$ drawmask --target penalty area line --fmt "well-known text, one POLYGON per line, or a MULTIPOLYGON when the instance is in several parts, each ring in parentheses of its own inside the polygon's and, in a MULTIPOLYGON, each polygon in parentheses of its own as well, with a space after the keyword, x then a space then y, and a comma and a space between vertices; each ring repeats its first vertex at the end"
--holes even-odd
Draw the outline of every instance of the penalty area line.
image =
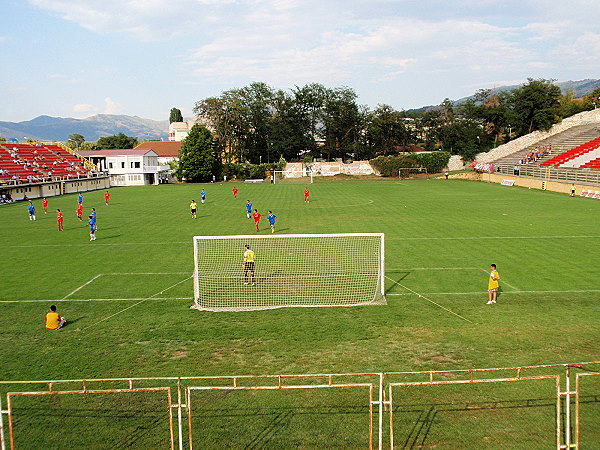
MULTIPOLYGON (((512 285, 505 281, 506 280, 501 279, 502 283, 513 289, 514 291, 518 291, 520 290, 516 287, 512 285)), ((488 273, 488 270, 481 268, 479 269, 485 273, 488 273)))
POLYGON ((411 292, 419 297, 424 299, 444 310, 458 317, 463 320, 468 322, 472 324, 475 324, 472 321, 462 316, 432 300, 407 287, 387 276, 385 277, 388 279, 399 286, 411 292))
POLYGON ((71 303, 78 302, 94 302, 133 301, 148 300, 155 301, 180 300, 193 301, 193 297, 153 297, 151 298, 100 298, 78 299, 69 298, 67 299, 28 299, 6 300, 0 300, 0 304, 5 303, 35 303, 42 302, 46 303, 71 302, 71 303))
POLYGON ((67 299, 69 297, 83 288, 91 283, 98 278, 104 274, 99 274, 94 277, 71 292, 64 297, 63 296, 63 300, 67 299))
POLYGON ((110 319, 115 316, 124 312, 146 301, 152 299, 168 290, 169 290, 179 285, 192 278, 194 276, 190 274, 190 276, 154 294, 135 303, 134 304, 98 321, 97 322, 80 330, 84 331, 101 323, 110 319))

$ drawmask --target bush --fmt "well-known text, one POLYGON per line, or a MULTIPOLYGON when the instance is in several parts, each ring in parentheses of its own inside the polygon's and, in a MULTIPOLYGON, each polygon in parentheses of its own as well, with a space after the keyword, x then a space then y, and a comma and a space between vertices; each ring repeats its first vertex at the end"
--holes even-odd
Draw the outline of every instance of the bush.
POLYGON ((421 167, 425 167, 429 173, 439 173, 447 166, 450 159, 450 153, 443 151, 434 151, 436 152, 416 153, 394 156, 381 156, 369 161, 371 165, 382 177, 393 177, 398 176, 399 168, 421 167))
POLYGON ((415 160, 406 155, 401 155, 399 156, 380 156, 369 161, 371 165, 382 177, 394 177, 398 176, 400 168, 411 167, 417 167, 418 165, 415 160))
POLYGON ((230 179, 236 178, 237 179, 262 179, 266 178, 267 172, 272 172, 275 170, 283 170, 286 164, 285 160, 281 160, 276 163, 250 164, 252 163, 225 163, 223 166, 223 175, 230 179))

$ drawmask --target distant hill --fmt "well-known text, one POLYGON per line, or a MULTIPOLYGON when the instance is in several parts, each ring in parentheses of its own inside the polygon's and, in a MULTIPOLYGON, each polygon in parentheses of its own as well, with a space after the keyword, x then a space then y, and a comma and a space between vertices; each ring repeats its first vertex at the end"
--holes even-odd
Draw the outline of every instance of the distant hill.
POLYGON ((158 121, 133 116, 121 115, 99 114, 83 119, 52 117, 43 115, 28 121, 18 122, 0 122, 0 134, 8 139, 15 138, 22 142, 25 137, 45 141, 66 141, 70 134, 82 134, 88 142, 97 141, 100 137, 113 135, 121 133, 140 139, 151 140, 159 140, 168 138, 168 120, 158 121))
MULTIPOLYGON (((554 83, 560 87, 563 94, 572 89, 575 93, 575 97, 579 98, 591 93, 596 89, 600 88, 600 79, 585 79, 585 80, 558 82, 554 83)), ((499 86, 501 87, 489 88, 494 92, 498 92, 511 91, 522 86, 522 85, 499 86)), ((418 113, 434 110, 438 108, 438 105, 430 105, 419 108, 408 110, 409 112, 418 113)), ((473 98, 474 94, 470 96, 453 101, 454 106, 457 106, 473 98)))

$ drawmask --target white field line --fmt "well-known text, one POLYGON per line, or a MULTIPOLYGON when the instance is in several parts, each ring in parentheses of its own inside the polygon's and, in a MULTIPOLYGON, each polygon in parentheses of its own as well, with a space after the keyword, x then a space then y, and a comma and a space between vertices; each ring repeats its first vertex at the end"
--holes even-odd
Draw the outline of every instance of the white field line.
POLYGON ((387 276, 386 277, 387 279, 409 291, 416 295, 420 298, 422 298, 426 300, 452 314, 472 324, 475 324, 472 321, 460 315, 449 309, 430 299, 397 282, 391 278, 387 276))
POLYGON ((193 301, 193 297, 154 297, 150 298, 109 298, 105 299, 99 298, 77 299, 70 298, 68 299, 60 299, 28 300, 0 300, 0 304, 3 303, 29 303, 44 302, 48 303, 63 302, 100 302, 123 301, 155 300, 182 300, 193 301))
MULTIPOLYGON (((467 240, 514 239, 595 239, 600 238, 600 235, 557 235, 555 236, 488 236, 448 237, 396 237, 386 236, 386 240, 467 240)), ((169 245, 182 244, 190 245, 190 241, 165 241, 161 242, 133 242, 111 243, 98 243, 94 242, 93 246, 114 246, 137 245, 169 245)), ((6 245, 2 248, 26 248, 49 247, 89 247, 89 244, 31 244, 29 245, 6 245)))
POLYGON ((480 268, 478 267, 420 267, 416 268, 402 268, 392 269, 386 268, 386 272, 410 271, 423 270, 480 270, 480 268))
POLYGON ((160 294, 164 293, 164 292, 173 288, 192 278, 194 276, 190 274, 190 276, 152 295, 137 302, 132 305, 117 312, 109 316, 104 318, 97 322, 82 329, 81 331, 88 329, 97 325, 105 321, 110 319, 115 316, 124 312, 142 303, 155 297, 160 294))
MULTIPOLYGON (((504 284, 516 291, 519 291, 519 289, 505 281, 502 277, 500 281, 504 284)), ((489 274, 489 271, 485 269, 481 268, 479 269, 488 274, 489 274)))
POLYGON ((64 297, 63 296, 63 300, 66 299, 72 295, 77 292, 81 289, 88 285, 98 278, 104 274, 99 274, 97 275, 88 281, 71 292, 64 297))
POLYGON ((600 235, 558 235, 554 236, 481 236, 459 237, 386 237, 386 240, 487 240, 494 239, 492 240, 501 239, 567 239, 576 238, 600 238, 600 235))
POLYGON ((127 276, 132 275, 178 275, 189 274, 189 271, 184 272, 132 272, 110 273, 106 273, 102 275, 107 275, 116 276, 123 275, 127 276))
MULTIPOLYGON (((558 293, 600 293, 600 290, 516 290, 512 291, 501 292, 500 296, 501 295, 516 294, 542 294, 549 293, 547 294, 558 293)), ((481 291, 475 291, 473 292, 425 292, 422 294, 431 295, 483 295, 487 292, 481 291)), ((406 293, 386 293, 386 296, 399 296, 418 295, 418 294, 411 292, 406 293)))

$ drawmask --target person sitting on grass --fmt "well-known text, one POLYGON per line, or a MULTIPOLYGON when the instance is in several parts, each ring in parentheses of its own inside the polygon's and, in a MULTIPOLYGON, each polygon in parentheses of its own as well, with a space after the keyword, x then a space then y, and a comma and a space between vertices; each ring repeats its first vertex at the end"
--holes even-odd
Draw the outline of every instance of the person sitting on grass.
POLYGON ((66 318, 60 316, 56 311, 56 306, 51 304, 50 311, 45 316, 45 325, 46 329, 51 331, 61 329, 66 323, 66 318))

